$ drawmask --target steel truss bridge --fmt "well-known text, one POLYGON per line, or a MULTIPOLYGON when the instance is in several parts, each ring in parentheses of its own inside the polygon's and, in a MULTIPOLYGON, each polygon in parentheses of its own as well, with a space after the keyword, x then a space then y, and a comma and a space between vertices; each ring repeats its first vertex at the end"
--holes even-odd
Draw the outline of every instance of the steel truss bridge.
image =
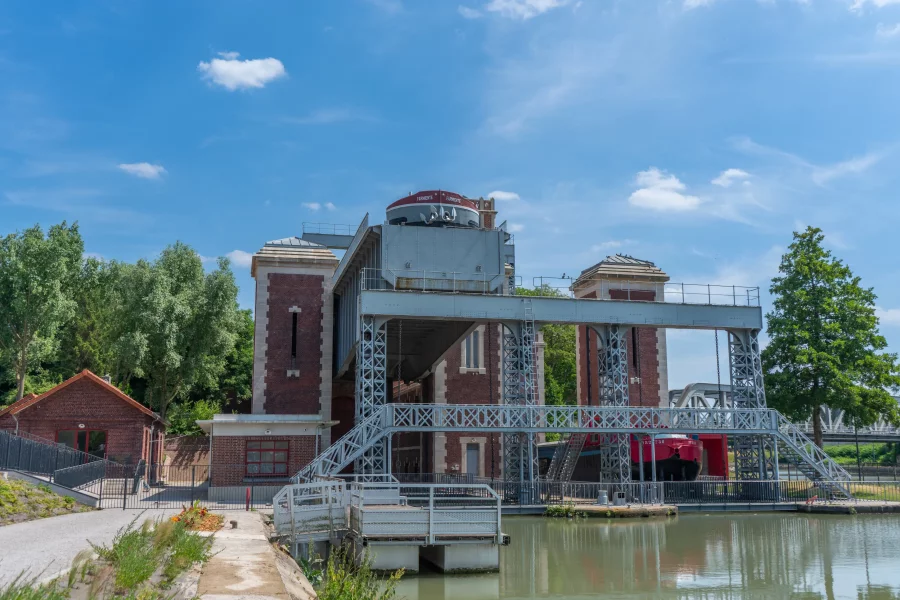
MULTIPOLYGON (((825 441, 833 443, 852 442, 858 439, 863 442, 900 442, 900 428, 881 419, 872 425, 856 428, 844 420, 845 415, 843 410, 824 407, 820 418, 825 441)), ((690 383, 678 395, 675 391, 670 393, 670 408, 731 408, 731 385, 712 383, 690 383)), ((796 425, 809 436, 813 434, 812 418, 796 425)), ((900 397, 895 398, 900 404, 900 397)))
POLYGON ((340 236, 345 253, 330 283, 335 295, 335 376, 355 380, 356 426, 295 476, 295 481, 308 481, 315 475, 333 475, 352 462, 357 475, 389 474, 389 434, 404 431, 479 431, 503 433, 503 475, 508 482, 531 483, 538 479, 535 433, 552 431, 574 433, 569 442, 586 433, 604 434, 600 473, 603 482, 629 483, 631 473, 629 434, 654 435, 665 431, 726 433, 735 436, 735 474, 739 480, 763 480, 777 477, 778 454, 835 495, 848 495, 844 482, 850 477, 782 416, 766 409, 758 334, 762 327, 762 311, 743 288, 733 288, 714 305, 709 294, 703 304, 690 304, 682 294, 679 302, 515 296, 514 250, 509 237, 497 237, 497 230, 465 234, 500 240, 499 251, 506 272, 457 273, 411 269, 411 260, 454 239, 455 233, 385 224, 370 227, 366 216, 350 241, 340 236), (628 385, 627 330, 633 326, 727 331, 733 408, 726 410, 673 410, 630 407, 628 385), (489 406, 389 404, 389 378, 409 381, 424 377, 450 347, 483 322, 503 324, 501 360, 502 382, 500 404, 489 406), (537 405, 536 334, 545 323, 587 325, 597 334, 600 407, 547 407, 537 405))
POLYGON ((635 407, 586 407, 417 404, 389 404, 381 406, 291 479, 295 483, 305 483, 320 477, 333 476, 362 456, 373 446, 390 439, 392 434, 406 432, 487 432, 522 435, 552 432, 565 433, 603 434, 610 436, 646 435, 651 437, 676 431, 688 434, 725 434, 743 439, 766 437, 772 441, 772 454, 764 457, 765 462, 760 468, 768 469, 766 478, 777 479, 779 451, 799 458, 814 470, 811 479, 834 492, 849 496, 846 486, 851 476, 819 448, 797 427, 777 411, 770 409, 666 409, 635 407))

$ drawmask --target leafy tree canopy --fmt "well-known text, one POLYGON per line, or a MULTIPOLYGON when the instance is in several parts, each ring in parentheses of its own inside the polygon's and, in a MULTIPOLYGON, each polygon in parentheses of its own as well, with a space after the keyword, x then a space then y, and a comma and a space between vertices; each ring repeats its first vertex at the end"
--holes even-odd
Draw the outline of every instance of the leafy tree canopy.
MULTIPOLYGON (((549 405, 577 405, 576 342, 576 329, 574 325, 544 324, 541 329, 545 345, 544 350, 544 369, 545 403, 549 405)), ((539 296, 568 297, 563 292, 545 284, 532 289, 524 288, 517 288, 517 295, 526 296, 539 296)))
POLYGON ((50 357, 56 349, 58 328, 74 315, 76 306, 70 295, 73 279, 82 261, 83 242, 76 224, 69 226, 65 222, 50 228, 46 236, 38 225, 19 233, 10 234, 0 240, 0 351, 4 364, 14 373, 16 384, 16 400, 21 399, 25 392, 26 379, 30 369, 50 357))
POLYGON ((881 417, 900 424, 900 410, 888 390, 900 386, 900 371, 895 354, 884 352, 888 342, 879 333, 875 307, 876 296, 871 288, 864 288, 848 267, 822 247, 824 237, 820 229, 810 227, 801 233, 796 233, 787 253, 782 258, 778 276, 773 279, 770 291, 774 296, 773 311, 767 315, 769 342, 763 353, 768 403, 796 421, 813 417, 815 443, 822 445, 820 414, 823 406, 844 410, 850 421, 862 426, 871 424, 881 417))

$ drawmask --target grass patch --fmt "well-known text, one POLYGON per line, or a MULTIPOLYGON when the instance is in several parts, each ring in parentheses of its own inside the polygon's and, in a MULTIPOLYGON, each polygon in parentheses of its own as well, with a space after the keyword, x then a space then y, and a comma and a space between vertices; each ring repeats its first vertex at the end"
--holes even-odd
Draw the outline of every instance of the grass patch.
POLYGON ((3 525, 59 515, 89 511, 94 509, 76 502, 73 498, 55 494, 48 485, 44 484, 33 485, 24 481, 12 479, 0 479, 0 525, 3 525))
MULTIPOLYGON (((898 444, 892 443, 870 443, 859 445, 860 462, 865 465, 892 466, 897 465, 898 451, 898 444)), ((825 445, 824 450, 839 464, 846 466, 852 466, 857 465, 856 444, 840 444, 838 445, 825 445)))
POLYGON ((25 579, 24 575, 21 574, 11 582, 0 588, 0 600, 65 600, 67 596, 64 591, 57 586, 53 585, 39 585, 36 579, 25 579))

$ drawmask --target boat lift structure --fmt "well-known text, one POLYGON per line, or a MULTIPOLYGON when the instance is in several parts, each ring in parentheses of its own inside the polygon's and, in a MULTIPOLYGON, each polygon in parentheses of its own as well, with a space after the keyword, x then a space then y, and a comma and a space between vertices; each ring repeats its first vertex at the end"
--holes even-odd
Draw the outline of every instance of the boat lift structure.
POLYGON ((512 238, 503 228, 475 229, 385 224, 370 226, 367 215, 351 239, 314 232, 309 238, 345 252, 331 282, 337 296, 335 314, 335 360, 337 376, 355 380, 356 418, 355 427, 293 477, 298 484, 319 476, 332 476, 353 462, 356 474, 389 475, 389 433, 404 431, 502 431, 505 481, 527 484, 538 480, 535 434, 542 432, 603 433, 608 441, 601 464, 602 481, 626 484, 630 478, 629 434, 652 435, 665 432, 726 433, 735 439, 736 477, 742 480, 777 479, 779 449, 815 481, 838 495, 850 495, 844 484, 850 476, 782 416, 766 407, 758 336, 763 324, 757 293, 731 287, 716 292, 717 304, 711 303, 712 294, 697 297, 680 293, 677 302, 520 296, 515 295, 515 249, 512 238), (625 330, 629 326, 727 331, 732 405, 726 409, 660 409, 629 406, 625 330), (390 404, 388 378, 413 381, 423 376, 448 348, 480 323, 503 323, 503 381, 500 405, 492 406, 390 404), (587 325, 597 332, 603 349, 598 373, 602 391, 600 407, 546 407, 536 405, 535 336, 542 325, 552 323, 587 325))

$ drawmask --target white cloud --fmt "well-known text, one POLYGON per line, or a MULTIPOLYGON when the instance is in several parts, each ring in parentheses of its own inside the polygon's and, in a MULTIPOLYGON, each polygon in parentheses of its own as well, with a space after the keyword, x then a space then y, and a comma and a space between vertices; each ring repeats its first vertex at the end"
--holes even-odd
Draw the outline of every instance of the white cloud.
POLYGON ((887 25, 883 23, 879 23, 876 30, 877 35, 881 37, 892 37, 900 35, 900 22, 893 25, 887 25))
POLYGON ((157 179, 163 174, 167 172, 164 166, 152 164, 145 162, 139 163, 127 163, 118 165, 119 169, 131 175, 142 178, 149 179, 157 179))
POLYGON ((513 233, 517 233, 523 231, 524 229, 524 225, 522 224, 514 223, 510 223, 507 228, 509 232, 513 233))
POLYGON ((848 175, 861 174, 882 160, 883 155, 876 153, 870 153, 859 157, 852 158, 846 161, 827 166, 815 167, 812 174, 812 181, 821 186, 834 179, 848 175))
POLYGON ((566 4, 568 0, 490 0, 484 7, 485 11, 495 12, 507 18, 526 20, 540 15, 548 11, 562 6, 566 4))
POLYGON ((286 75, 286 71, 282 62, 274 58, 239 60, 239 54, 235 52, 219 52, 220 58, 215 58, 208 62, 199 62, 198 69, 204 78, 231 91, 239 89, 262 88, 268 83, 286 75))
POLYGON ((896 326, 900 326, 900 308, 888 309, 876 307, 876 315, 879 319, 881 324, 896 326))
POLYGON ((350 121, 376 121, 374 117, 366 112, 350 108, 327 108, 316 110, 302 117, 286 117, 282 120, 287 123, 301 125, 322 125, 350 121))
POLYGON ((498 190, 488 193, 488 198, 493 198, 498 201, 513 201, 520 200, 519 194, 513 192, 498 190))
POLYGON ((253 254, 251 253, 236 249, 226 254, 226 255, 235 266, 247 268, 251 266, 252 258, 253 254))
POLYGON ((319 211, 322 207, 321 203, 315 202, 310 202, 306 203, 302 203, 302 206, 312 211, 319 211))
POLYGON ((477 19, 483 16, 481 12, 475 9, 461 5, 458 5, 458 12, 463 18, 468 19, 477 19))
POLYGON ((662 212, 682 212, 695 210, 702 203, 699 197, 682 194, 686 189, 685 185, 673 175, 666 174, 655 167, 651 167, 647 170, 638 173, 635 180, 640 189, 633 192, 627 201, 634 206, 662 212))
POLYGON ((860 12, 869 4, 875 8, 882 8, 889 5, 900 4, 900 0, 853 0, 849 10, 860 12))
POLYGON ((334 204, 330 202, 326 202, 324 205, 325 208, 330 211, 336 210, 337 207, 334 204))
POLYGON ((716 0, 684 0, 684 5, 685 10, 689 10, 701 7, 708 6, 712 5, 716 0))
POLYGON ((721 173, 721 174, 710 182, 713 184, 725 188, 729 187, 736 181, 749 179, 750 174, 740 169, 730 168, 721 173))

